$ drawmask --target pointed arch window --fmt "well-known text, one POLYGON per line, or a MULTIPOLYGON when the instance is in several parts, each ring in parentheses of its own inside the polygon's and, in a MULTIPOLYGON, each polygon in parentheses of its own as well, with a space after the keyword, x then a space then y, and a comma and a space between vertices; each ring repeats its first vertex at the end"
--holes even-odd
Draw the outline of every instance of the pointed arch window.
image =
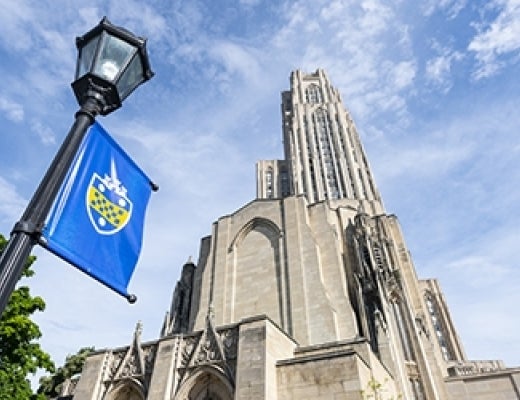
POLYGON ((273 189, 273 169, 270 167, 269 167, 266 172, 266 194, 268 199, 274 198, 272 197, 274 196, 273 189))
POLYGON ((447 340, 448 336, 440 314, 438 305, 436 300, 433 295, 429 292, 427 292, 424 297, 428 312, 440 347, 443 357, 447 361, 454 359, 453 354, 447 340))
POLYGON ((310 84, 306 89, 305 92, 306 98, 306 102, 310 104, 316 104, 323 103, 323 97, 321 89, 318 85, 314 84, 310 84))
POLYGON ((281 184, 282 197, 286 197, 290 195, 289 179, 289 175, 287 170, 284 166, 281 170, 280 174, 281 184))
POLYGON ((315 134, 315 142, 322 166, 322 172, 321 174, 324 191, 324 197, 328 198, 330 193, 330 198, 336 199, 341 197, 338 181, 337 172, 335 166, 336 162, 334 158, 335 149, 332 138, 331 121, 329 114, 325 109, 319 108, 314 112, 315 134))

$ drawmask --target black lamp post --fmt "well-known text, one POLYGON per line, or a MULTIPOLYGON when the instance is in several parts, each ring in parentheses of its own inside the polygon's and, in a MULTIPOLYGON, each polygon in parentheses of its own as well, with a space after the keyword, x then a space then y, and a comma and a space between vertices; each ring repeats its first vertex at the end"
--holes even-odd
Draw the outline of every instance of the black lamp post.
POLYGON ((84 35, 76 39, 78 56, 75 79, 72 86, 80 107, 75 116, 75 121, 25 211, 20 221, 15 224, 9 241, 0 257, 0 316, 3 312, 12 292, 23 271, 25 262, 33 247, 38 241, 49 211, 89 126, 93 123, 97 114, 106 115, 120 107, 123 100, 138 86, 153 76, 146 49, 146 40, 136 36, 124 29, 111 24, 105 16, 98 25, 84 35))

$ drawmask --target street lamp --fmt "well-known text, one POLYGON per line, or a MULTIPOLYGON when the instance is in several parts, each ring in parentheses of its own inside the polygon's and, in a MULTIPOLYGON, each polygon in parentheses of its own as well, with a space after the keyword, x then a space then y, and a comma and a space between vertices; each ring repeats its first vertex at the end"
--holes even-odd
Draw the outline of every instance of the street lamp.
POLYGON ((76 39, 78 55, 75 78, 72 87, 80 107, 76 113, 74 123, 27 207, 20 221, 15 224, 9 241, 0 257, 0 316, 3 312, 12 292, 23 271, 25 262, 33 247, 38 241, 49 211, 71 165, 88 128, 99 114, 106 115, 120 107, 123 100, 139 86, 153 76, 146 49, 146 40, 136 36, 125 29, 112 25, 105 16, 98 25, 84 35, 76 39))
POLYGON ((92 97, 99 101, 100 107, 99 113, 105 115, 120 107, 123 100, 138 86, 153 76, 146 51, 146 41, 119 27, 112 25, 105 17, 97 26, 84 35, 75 39, 78 50, 78 56, 75 79, 72 86, 77 99, 80 106, 87 99, 92 97))

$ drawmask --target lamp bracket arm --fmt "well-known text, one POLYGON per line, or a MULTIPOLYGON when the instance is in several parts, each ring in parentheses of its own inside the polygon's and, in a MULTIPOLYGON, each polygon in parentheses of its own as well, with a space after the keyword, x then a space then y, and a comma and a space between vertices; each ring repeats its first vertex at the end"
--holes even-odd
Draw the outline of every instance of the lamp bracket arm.
POLYGON ((19 220, 14 226, 11 232, 11 235, 15 233, 24 233, 34 238, 35 235, 39 235, 41 234, 41 230, 34 222, 25 220, 19 220))

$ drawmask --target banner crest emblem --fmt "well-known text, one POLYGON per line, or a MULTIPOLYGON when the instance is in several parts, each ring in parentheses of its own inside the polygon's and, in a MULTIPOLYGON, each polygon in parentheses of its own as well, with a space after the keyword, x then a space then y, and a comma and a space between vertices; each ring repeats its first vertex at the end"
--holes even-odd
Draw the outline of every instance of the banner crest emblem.
POLYGON ((87 212, 92 225, 99 234, 106 235, 111 235, 117 233, 127 225, 131 218, 133 205, 127 194, 127 190, 118 179, 114 161, 111 159, 111 175, 106 175, 102 178, 98 173, 94 172, 89 183, 86 194, 86 202, 87 212))

